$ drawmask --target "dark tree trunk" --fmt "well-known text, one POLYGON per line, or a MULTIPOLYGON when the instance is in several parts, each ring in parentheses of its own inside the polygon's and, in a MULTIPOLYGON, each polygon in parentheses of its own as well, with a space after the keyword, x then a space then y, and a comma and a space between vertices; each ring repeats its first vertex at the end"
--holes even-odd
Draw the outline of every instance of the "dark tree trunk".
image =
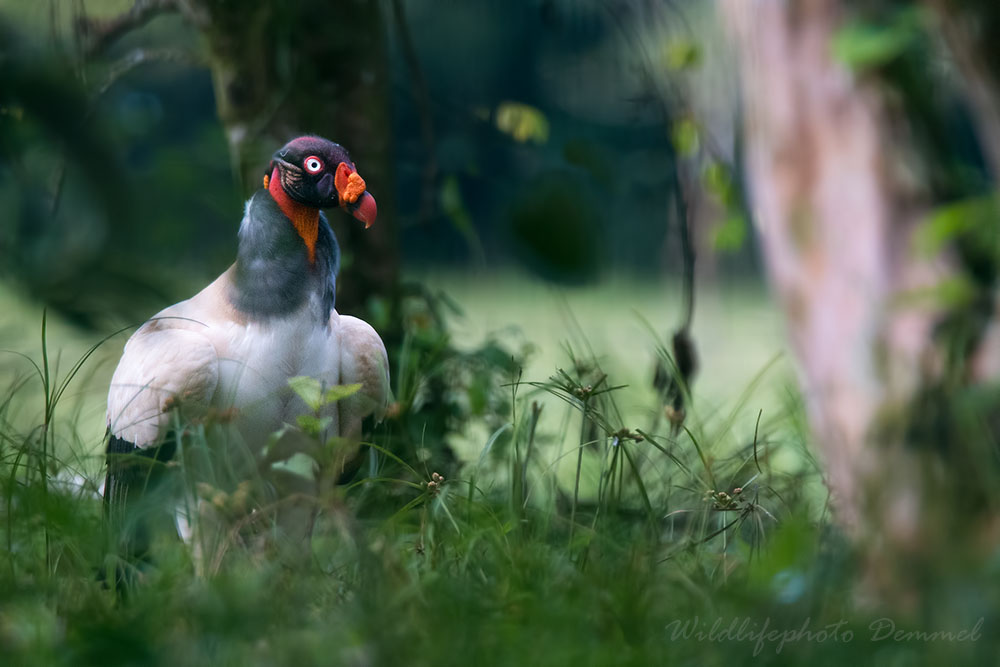
POLYGON ((366 231, 354 220, 334 212, 330 217, 345 254, 338 289, 338 311, 358 312, 372 295, 389 295, 398 283, 399 260, 395 226, 388 98, 389 67, 384 18, 377 1, 331 2, 322 0, 243 2, 223 0, 181 0, 186 15, 200 29, 206 40, 220 118, 225 126, 234 170, 246 195, 259 186, 270 153, 294 136, 307 133, 319 134, 347 147, 379 205, 378 222, 366 231))

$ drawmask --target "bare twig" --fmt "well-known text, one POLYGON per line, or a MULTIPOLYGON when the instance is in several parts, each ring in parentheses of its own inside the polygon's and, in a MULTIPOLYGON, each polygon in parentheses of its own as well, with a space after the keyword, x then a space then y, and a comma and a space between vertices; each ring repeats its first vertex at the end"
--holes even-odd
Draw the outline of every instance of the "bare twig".
POLYGON ((91 108, 87 115, 92 114, 98 100, 125 75, 138 66, 152 62, 168 62, 187 65, 199 65, 198 59, 191 55, 182 51, 167 49, 156 49, 136 48, 110 66, 107 77, 103 83, 93 95, 91 108))
POLYGON ((695 301, 695 293, 694 286, 696 254, 691 231, 691 224, 694 217, 694 209, 696 198, 692 196, 690 180, 683 172, 683 165, 677 164, 674 171, 676 194, 675 198, 680 236, 683 266, 684 315, 681 326, 678 331, 689 331, 693 320, 695 301))
MULTIPOLYGON (((692 224, 695 218, 694 209, 697 199, 694 189, 696 176, 687 174, 677 147, 671 142, 673 165, 672 175, 675 211, 679 230, 683 269, 682 283, 683 295, 683 315, 680 324, 672 336, 672 348, 675 370, 672 375, 662 363, 658 363, 653 382, 671 404, 674 435, 683 422, 685 396, 689 396, 689 388, 698 367, 696 347, 690 333, 695 309, 695 272, 696 252, 692 232, 692 224)), ((677 117, 674 106, 686 106, 685 101, 691 97, 682 86, 677 86, 657 75, 659 68, 641 36, 633 33, 625 4, 609 11, 619 30, 636 46, 639 59, 639 74, 651 94, 649 98, 660 114, 669 133, 677 117)), ((722 153, 706 131, 702 131, 706 139, 700 143, 703 152, 720 160, 722 153)), ((675 13, 677 18, 686 24, 683 14, 667 2, 667 10, 675 13)))
POLYGON ((126 33, 145 24, 160 14, 178 11, 177 0, 135 0, 133 6, 128 10, 110 19, 97 19, 82 17, 77 21, 77 29, 83 38, 84 50, 84 56, 89 57, 101 52, 110 44, 126 33))

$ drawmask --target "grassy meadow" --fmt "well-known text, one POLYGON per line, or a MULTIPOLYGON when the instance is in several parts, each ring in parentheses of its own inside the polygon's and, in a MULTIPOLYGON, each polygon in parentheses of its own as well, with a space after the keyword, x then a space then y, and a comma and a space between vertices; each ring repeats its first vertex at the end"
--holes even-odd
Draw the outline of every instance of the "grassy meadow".
MULTIPOLYGON (((457 664, 634 665, 837 664, 877 654, 880 664, 987 664, 997 599, 974 575, 947 590, 935 612, 860 604, 853 554, 828 520, 820 471, 809 453, 778 313, 759 285, 717 285, 698 294, 694 331, 701 363, 684 429, 672 433, 650 379, 658 348, 679 317, 679 300, 668 284, 619 280, 588 288, 556 289, 517 275, 454 274, 416 275, 432 292, 445 291, 454 305, 447 326, 462 364, 441 366, 406 339, 393 385, 401 410, 376 431, 361 473, 349 484, 329 488, 316 500, 317 522, 307 558, 291 559, 232 530, 219 557, 200 560, 174 536, 157 535, 154 560, 138 569, 128 588, 117 591, 104 584, 119 565, 105 529, 100 498, 104 392, 126 335, 113 337, 90 357, 52 405, 73 365, 101 336, 77 331, 54 317, 46 318, 48 392, 31 362, 45 375, 40 334, 42 311, 5 288, 0 295, 5 316, 0 331, 4 388, 0 410, 0 518, 5 546, 0 572, 0 644, 5 664, 263 664, 457 664), (468 369, 490 368, 488 395, 513 397, 469 412, 448 437, 458 461, 441 459, 439 443, 424 442, 435 407, 422 399, 421 385, 443 381, 455 404, 475 403, 468 369), (487 340, 526 359, 519 372, 475 365, 472 360, 487 340), (913 635, 919 630, 950 632, 944 638, 913 635), (417 446, 406 445, 405 432, 417 433, 417 446)), ((237 504, 236 493, 214 492, 212 502, 222 509, 237 504)))
MULTIPOLYGON (((520 273, 417 273, 412 278, 434 292, 446 294, 453 308, 449 313, 449 332, 457 348, 473 349, 487 339, 495 339, 511 350, 524 353, 522 380, 544 380, 568 363, 566 348, 594 356, 617 383, 627 385, 618 407, 630 424, 648 424, 660 416, 652 381, 656 349, 676 327, 682 309, 675 283, 620 278, 587 287, 559 288, 520 273)), ((794 376, 790 358, 786 354, 782 321, 762 284, 753 283, 706 287, 698 296, 693 332, 699 349, 699 371, 691 391, 699 424, 723 426, 736 410, 744 420, 735 426, 741 438, 751 437, 758 409, 770 420, 786 413, 794 391, 794 376), (753 389, 751 397, 743 396, 743 389, 753 389)), ((80 449, 74 453, 85 460, 84 469, 91 475, 103 465, 103 439, 106 389, 128 335, 130 322, 113 322, 108 330, 126 329, 102 343, 67 390, 61 410, 69 410, 80 449)), ((39 359, 42 308, 0 284, 0 308, 7 314, 0 325, 0 348, 39 359)), ((82 332, 52 315, 48 320, 48 339, 54 372, 64 371, 104 337, 96 333, 82 332)), ((30 399, 30 384, 10 410, 19 426, 29 428, 42 419, 43 402, 30 399)), ((482 424, 473 424, 469 432, 455 442, 465 460, 474 460, 489 435, 482 424)), ((22 357, 7 355, 0 366, 9 382, 23 377, 32 367, 22 357)), ((559 401, 542 395, 541 401, 559 410, 559 401)), ((574 431, 555 423, 551 429, 574 431)))

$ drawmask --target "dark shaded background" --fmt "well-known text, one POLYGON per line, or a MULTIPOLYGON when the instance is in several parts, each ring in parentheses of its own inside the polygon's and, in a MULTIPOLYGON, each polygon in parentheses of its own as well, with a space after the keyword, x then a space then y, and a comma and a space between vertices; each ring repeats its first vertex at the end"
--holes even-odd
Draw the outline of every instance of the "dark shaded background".
MULTIPOLYGON (((658 78, 665 72, 661 27, 686 24, 662 8, 652 12, 641 3, 539 2, 481 2, 354 3, 363 8, 346 14, 333 3, 251 3, 236 13, 226 3, 208 2, 209 24, 172 12, 158 14, 115 39, 96 39, 125 3, 54 3, 51 11, 6 3, 2 11, 0 147, 0 249, 3 277, 85 325, 112 314, 141 318, 154 305, 186 295, 225 268, 232 259, 243 199, 257 184, 269 154, 297 131, 325 134, 349 147, 379 202, 382 239, 373 245, 342 215, 330 216, 345 249, 341 310, 362 312, 373 296, 387 297, 402 265, 412 269, 465 268, 492 270, 520 264, 550 280, 579 285, 611 272, 648 276, 681 273, 675 161, 671 138, 677 106, 658 78), (225 87, 218 62, 238 62, 245 78, 225 87), (234 151, 233 124, 249 118, 247 142, 234 151), (240 30, 249 31, 245 42, 233 41, 240 30), (345 75, 327 65, 341 62, 345 75)), ((751 244, 741 244, 724 265, 741 273, 755 272, 751 244)))

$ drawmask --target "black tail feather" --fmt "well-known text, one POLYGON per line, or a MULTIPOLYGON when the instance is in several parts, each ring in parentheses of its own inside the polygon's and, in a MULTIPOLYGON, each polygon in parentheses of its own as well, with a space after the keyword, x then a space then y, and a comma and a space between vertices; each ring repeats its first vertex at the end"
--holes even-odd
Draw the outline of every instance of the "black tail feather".
POLYGON ((115 585, 120 591, 133 578, 125 573, 149 561, 154 526, 172 520, 169 506, 156 507, 141 501, 162 485, 166 472, 166 465, 176 454, 176 439, 170 435, 158 446, 141 448, 122 438, 109 434, 107 449, 107 469, 104 493, 105 516, 111 532, 112 547, 125 563, 116 568, 115 585))

